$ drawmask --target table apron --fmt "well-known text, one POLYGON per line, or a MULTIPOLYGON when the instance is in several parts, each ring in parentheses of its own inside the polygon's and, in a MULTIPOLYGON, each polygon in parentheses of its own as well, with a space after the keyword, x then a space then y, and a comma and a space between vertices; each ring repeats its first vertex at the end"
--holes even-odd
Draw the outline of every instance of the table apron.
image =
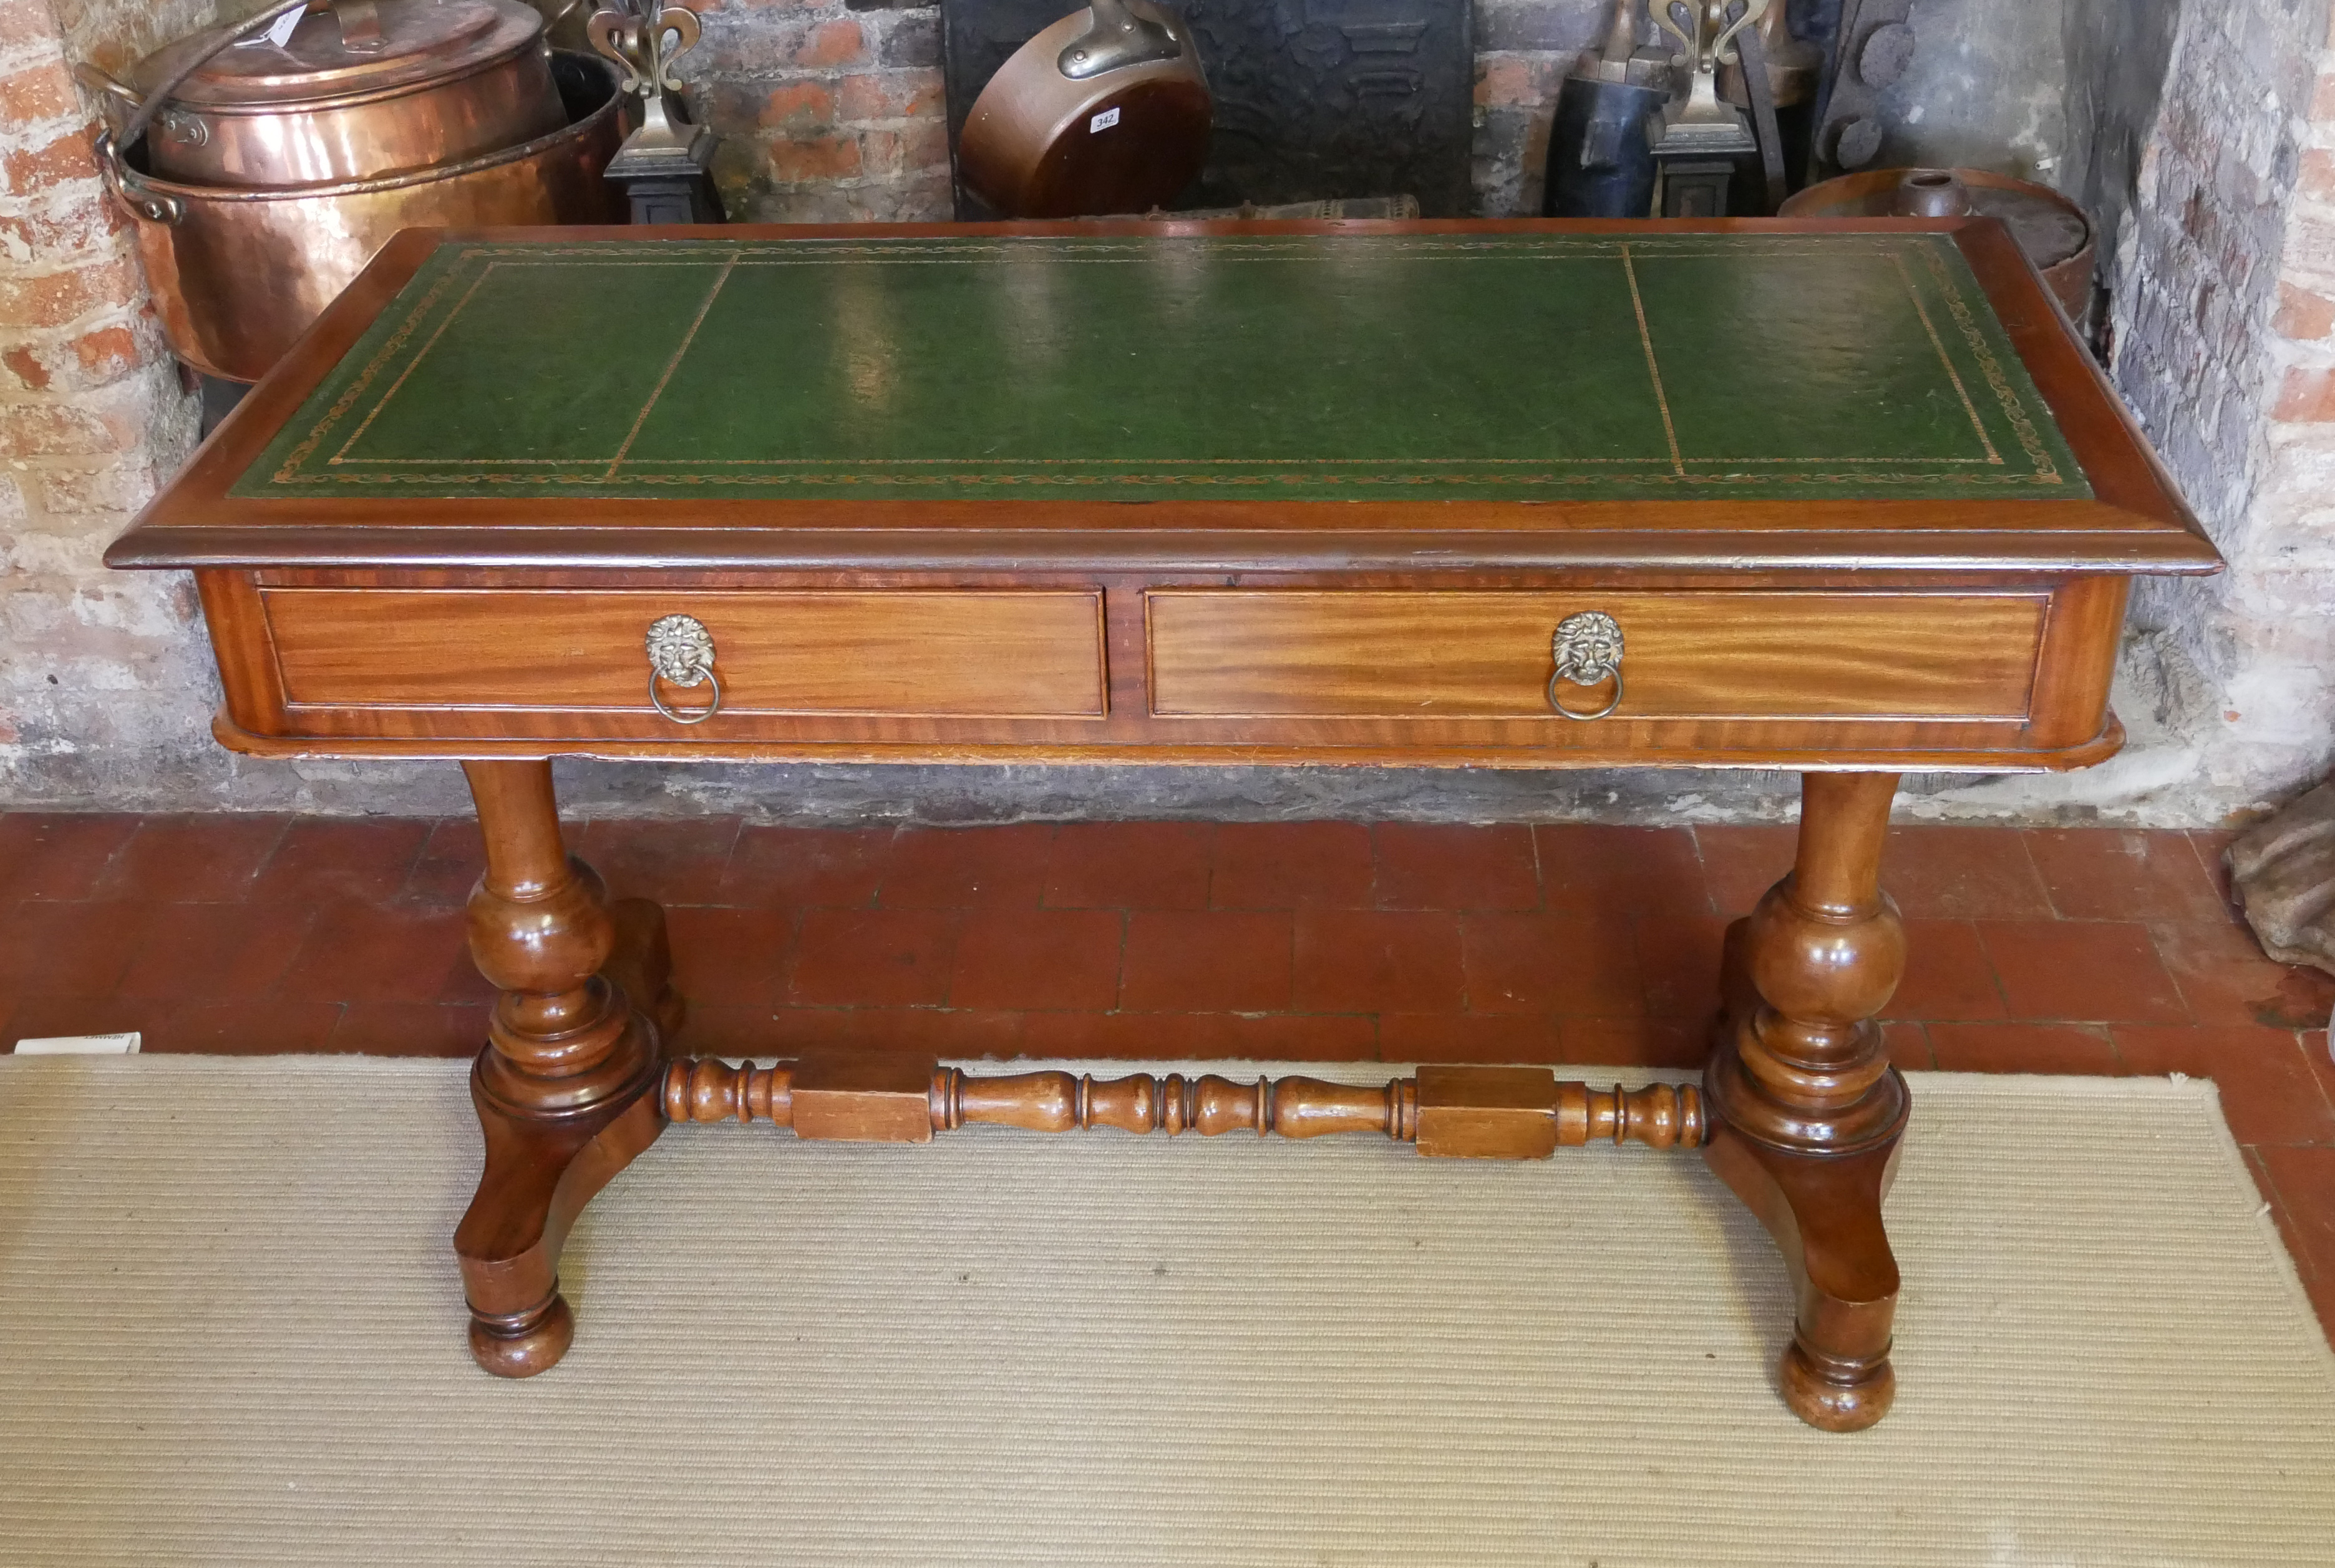
POLYGON ((2088 765, 2117 744, 2106 701, 2127 586, 2123 577, 2016 578, 1944 585, 1777 580, 1735 587, 1643 577, 1454 586, 1439 581, 1086 578, 688 581, 650 573, 558 581, 378 574, 217 571, 197 574, 227 687, 219 738, 240 750, 279 755, 593 755, 696 760, 1555 768, 1627 765, 2026 770, 2088 765), (710 688, 652 687, 646 628, 671 615, 696 621, 712 641, 722 707, 704 723, 680 722, 710 701, 710 688), (1603 616, 1617 634, 1621 682, 1560 676, 1556 629, 1603 616))

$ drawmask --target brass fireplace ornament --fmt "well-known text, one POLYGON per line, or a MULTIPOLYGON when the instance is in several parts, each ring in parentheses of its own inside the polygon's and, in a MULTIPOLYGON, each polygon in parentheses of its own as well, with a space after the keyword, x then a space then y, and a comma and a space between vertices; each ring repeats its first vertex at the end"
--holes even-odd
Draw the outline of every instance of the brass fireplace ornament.
POLYGON ((1663 175, 1661 215, 1671 218, 1727 216, 1728 194, 1736 160, 1759 153, 1760 146, 1740 113, 1719 96, 1718 73, 1722 64, 1736 63, 1735 41, 1766 15, 1773 0, 1668 0, 1655 8, 1656 22, 1680 44, 1673 69, 1691 78, 1685 106, 1673 111, 1653 153, 1663 175), (1741 14, 1729 16, 1739 4, 1741 14))
POLYGON ((624 69, 624 91, 642 98, 642 123, 626 138, 608 169, 606 178, 624 186, 631 196, 635 223, 719 222, 724 218, 708 176, 717 140, 708 127, 692 122, 678 94, 682 84, 673 71, 673 62, 699 44, 702 30, 695 11, 660 0, 620 0, 591 15, 585 30, 594 49, 624 69))

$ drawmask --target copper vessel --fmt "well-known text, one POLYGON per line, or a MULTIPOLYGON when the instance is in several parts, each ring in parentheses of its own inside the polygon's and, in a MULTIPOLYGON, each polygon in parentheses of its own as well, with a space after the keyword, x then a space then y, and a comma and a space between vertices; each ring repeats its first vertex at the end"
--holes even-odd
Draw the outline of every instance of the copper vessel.
POLYGON ((1063 17, 1025 43, 984 86, 969 112, 958 145, 958 169, 966 188, 1005 218, 1061 218, 1146 210, 1172 199, 1201 171, 1213 113, 1211 97, 1190 33, 1172 11, 1144 0, 1092 0, 1091 8, 1063 17))
POLYGON ((133 68, 126 84, 85 65, 78 74, 102 92, 118 132, 144 102, 160 92, 147 140, 151 171, 158 177, 195 185, 278 186, 346 182, 463 161, 551 134, 567 122, 549 68, 541 15, 518 0, 339 0, 330 10, 287 16, 290 36, 280 45, 264 34, 232 43, 225 28, 195 34, 158 50, 133 68))
POLYGON ((1893 169, 1861 171, 1822 182, 1791 196, 1778 209, 1779 218, 1949 217, 1973 214, 2001 219, 2072 322, 2085 323, 2091 307, 2095 248, 2091 223, 2079 207, 2050 188, 1975 169, 1893 169))
POLYGON ((100 168, 111 189, 136 220, 137 241, 166 336, 175 354, 200 372, 233 380, 256 381, 276 361, 394 233, 409 227, 621 222, 622 202, 601 178, 624 131, 615 67, 592 55, 555 53, 551 66, 571 121, 553 133, 450 167, 338 184, 271 189, 195 185, 160 179, 142 170, 142 145, 120 157, 107 137, 99 138, 100 168))

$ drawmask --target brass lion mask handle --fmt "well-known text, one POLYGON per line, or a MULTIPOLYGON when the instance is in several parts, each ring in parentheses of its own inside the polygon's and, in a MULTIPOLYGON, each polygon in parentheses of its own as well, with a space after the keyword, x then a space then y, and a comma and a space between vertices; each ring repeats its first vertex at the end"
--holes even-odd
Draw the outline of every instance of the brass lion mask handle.
POLYGON ((715 650, 712 636, 702 622, 687 615, 672 615, 657 620, 649 627, 644 643, 651 667, 648 686, 650 700, 658 711, 678 724, 692 725, 703 722, 720 711, 723 693, 713 670, 715 650), (707 706, 695 711, 680 711, 667 703, 660 688, 660 682, 683 688, 710 684, 712 695, 707 706))
POLYGON ((1623 700, 1623 662, 1625 641, 1615 618, 1601 611, 1584 611, 1565 617, 1556 627, 1552 643, 1555 668, 1548 685, 1549 704, 1565 718, 1584 721, 1601 719, 1614 712, 1623 700), (1613 688, 1609 701, 1592 712, 1566 707, 1559 692, 1560 682, 1591 688, 1611 680, 1613 688))

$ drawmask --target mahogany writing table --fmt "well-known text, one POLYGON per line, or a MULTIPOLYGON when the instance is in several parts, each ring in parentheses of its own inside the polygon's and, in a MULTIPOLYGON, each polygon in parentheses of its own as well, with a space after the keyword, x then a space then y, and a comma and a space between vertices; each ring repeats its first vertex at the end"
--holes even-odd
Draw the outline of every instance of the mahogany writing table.
POLYGON ((391 244, 110 551, 114 566, 194 570, 225 685, 221 742, 262 756, 460 760, 486 830, 489 866, 470 905, 472 954, 503 993, 474 1075, 486 1172, 456 1238, 481 1364, 512 1376, 549 1367, 573 1335, 556 1255, 580 1206, 673 1119, 767 1117, 809 1137, 921 1138, 963 1121, 1312 1133, 1375 1128, 1433 1153, 1526 1156, 1597 1135, 1695 1146, 1776 1236, 1800 1284, 1784 1395, 1813 1424, 1855 1428, 1885 1412, 1897 1273, 1880 1216, 1909 1101, 1872 1022, 1900 977, 1904 935, 1877 878, 1883 833, 1900 772, 2079 768, 2118 745, 2106 698, 2130 577, 2214 570, 2217 557, 2002 229, 1978 219, 1918 222, 1241 224, 405 232, 391 244), (561 755, 693 760, 1759 767, 1805 774, 1797 864, 1731 937, 1731 1002, 1701 1088, 1597 1096, 1528 1070, 1429 1070, 1381 1091, 1166 1079, 971 1079, 927 1061, 834 1057, 753 1070, 663 1059, 675 1016, 654 906, 617 905, 562 847, 548 760, 561 755))

